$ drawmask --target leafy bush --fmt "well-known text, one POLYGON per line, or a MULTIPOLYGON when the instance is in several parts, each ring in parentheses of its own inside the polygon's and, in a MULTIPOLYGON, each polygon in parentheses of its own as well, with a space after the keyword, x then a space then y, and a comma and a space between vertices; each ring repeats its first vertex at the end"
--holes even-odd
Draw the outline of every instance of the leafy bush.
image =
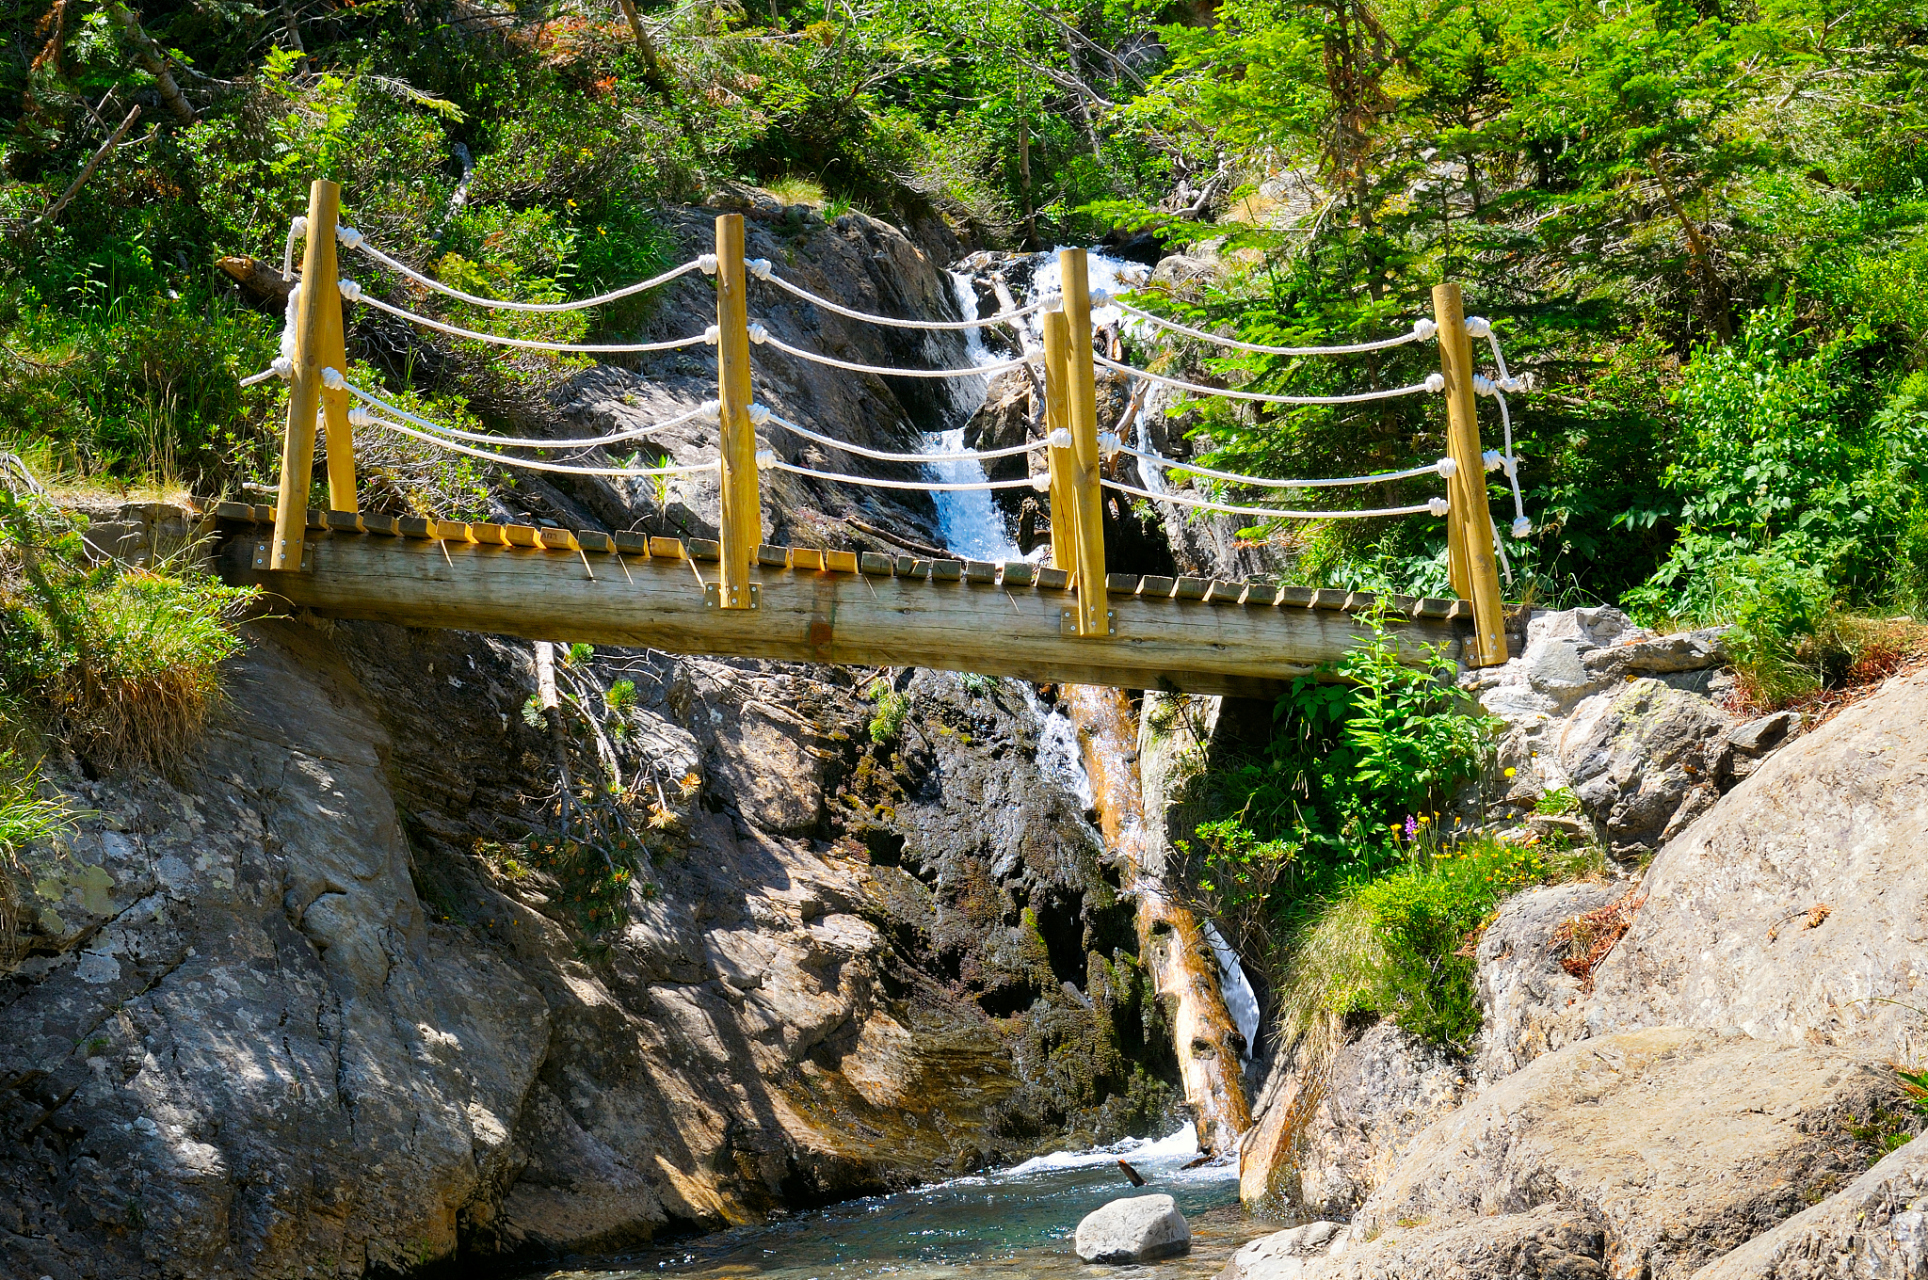
POLYGON ((111 562, 90 568, 85 562, 80 529, 67 517, 48 506, 0 492, 0 696, 40 718, 75 749, 106 768, 132 763, 162 764, 192 739, 221 697, 220 665, 242 647, 236 624, 255 589, 226 587, 184 561, 155 570, 130 569, 111 562))
POLYGON ((886 746, 896 741, 900 736, 909 714, 911 702, 909 695, 894 689, 885 681, 879 680, 871 685, 864 695, 876 706, 868 727, 869 738, 877 745, 886 746))

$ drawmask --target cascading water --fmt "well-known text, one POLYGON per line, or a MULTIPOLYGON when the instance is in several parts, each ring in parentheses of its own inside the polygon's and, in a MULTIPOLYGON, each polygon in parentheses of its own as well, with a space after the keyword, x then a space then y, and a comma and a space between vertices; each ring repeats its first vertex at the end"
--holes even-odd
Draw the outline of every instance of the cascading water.
MULTIPOLYGON (((939 517, 939 537, 945 547, 963 558, 987 561, 1019 560, 1025 558, 1010 537, 1008 529, 990 490, 938 491, 932 495, 939 517)), ((982 377, 958 380, 953 383, 961 417, 955 427, 927 435, 926 453, 954 453, 962 451, 965 424, 985 398, 989 380, 982 377)), ((941 483, 978 483, 986 479, 982 465, 974 460, 930 462, 929 467, 941 483)), ((978 319, 977 296, 970 276, 951 272, 951 278, 962 319, 978 319)), ((968 357, 979 367, 996 359, 985 348, 980 329, 965 329, 968 357)))

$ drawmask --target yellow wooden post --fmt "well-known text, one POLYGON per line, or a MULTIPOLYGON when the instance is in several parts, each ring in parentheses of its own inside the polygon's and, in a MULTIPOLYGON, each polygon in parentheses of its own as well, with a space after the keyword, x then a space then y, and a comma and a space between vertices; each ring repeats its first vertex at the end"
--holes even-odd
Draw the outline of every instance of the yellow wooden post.
POLYGON ((1457 466, 1449 485, 1449 544, 1454 589, 1473 607, 1474 635, 1469 651, 1471 666, 1493 666, 1507 661, 1508 653, 1476 405, 1471 344, 1466 330, 1460 285, 1450 282, 1434 286, 1433 297, 1448 419, 1448 451, 1457 466))
POLYGON ((762 537, 755 434, 749 415, 752 391, 747 318, 747 294, 744 256, 745 226, 740 214, 723 214, 716 218, 718 365, 721 475, 721 582, 716 603, 727 609, 756 609, 760 597, 750 581, 750 566, 762 537))
POLYGON ((1062 311, 1046 311, 1042 320, 1045 369, 1045 418, 1051 530, 1051 564, 1068 572, 1076 568, 1077 516, 1070 485, 1075 456, 1071 448, 1056 444, 1060 430, 1069 436, 1069 415, 1067 391, 1069 333, 1068 322, 1062 311))
POLYGON ((1064 313, 1066 324, 1066 397, 1075 464, 1070 475, 1076 518, 1076 583, 1078 598, 1078 633, 1085 636, 1111 635, 1112 628, 1107 599, 1100 475, 1101 459, 1098 442, 1086 251, 1074 248, 1059 251, 1064 313))
POLYGON ((323 178, 311 183, 307 238, 296 314, 293 365, 274 528, 268 566, 271 570, 301 569, 318 413, 322 402, 321 370, 326 366, 329 303, 333 302, 336 329, 340 322, 335 256, 335 228, 339 205, 340 186, 323 178))
MULTIPOLYGON (((348 422, 349 398, 348 390, 323 387, 320 393, 320 412, 325 431, 329 502, 332 511, 358 512, 358 503, 352 431, 348 422)), ((319 287, 310 301, 319 311, 317 367, 332 367, 347 375, 343 306, 339 291, 335 228, 336 215, 331 213, 327 227, 319 234, 325 238, 326 261, 320 276, 313 275, 304 264, 303 284, 305 292, 311 281, 319 287)), ((311 216, 309 238, 310 254, 317 236, 311 216)))

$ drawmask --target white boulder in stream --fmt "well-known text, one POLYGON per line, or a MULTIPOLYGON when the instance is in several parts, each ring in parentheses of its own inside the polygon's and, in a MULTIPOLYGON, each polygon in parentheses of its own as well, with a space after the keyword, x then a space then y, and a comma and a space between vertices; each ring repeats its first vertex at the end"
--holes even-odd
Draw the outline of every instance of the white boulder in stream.
POLYGON ((1170 1195, 1157 1194, 1113 1200, 1085 1217, 1075 1233, 1075 1249, 1080 1259, 1087 1263, 1124 1263, 1143 1262, 1184 1254, 1190 1251, 1191 1237, 1189 1226, 1170 1195))

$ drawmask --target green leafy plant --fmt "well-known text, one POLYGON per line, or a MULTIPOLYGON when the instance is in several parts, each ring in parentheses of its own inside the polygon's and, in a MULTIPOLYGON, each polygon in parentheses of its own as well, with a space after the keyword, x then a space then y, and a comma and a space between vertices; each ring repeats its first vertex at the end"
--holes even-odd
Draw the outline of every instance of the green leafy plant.
POLYGON ((872 742, 880 746, 887 746, 898 741, 910 712, 910 696, 894 689, 886 681, 878 680, 868 688, 865 695, 875 708, 868 726, 868 732, 872 742))

